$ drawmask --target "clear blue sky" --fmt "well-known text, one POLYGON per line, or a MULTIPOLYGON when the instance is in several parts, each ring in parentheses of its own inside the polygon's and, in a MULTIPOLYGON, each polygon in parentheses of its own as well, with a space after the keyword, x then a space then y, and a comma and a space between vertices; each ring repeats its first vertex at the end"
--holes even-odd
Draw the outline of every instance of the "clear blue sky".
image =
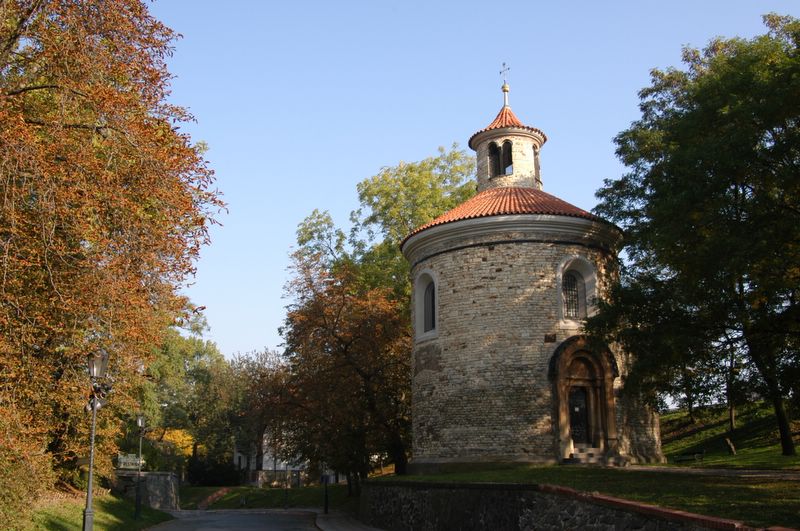
POLYGON ((500 64, 510 64, 511 106, 523 123, 542 129, 549 138, 541 153, 544 190, 587 210, 597 204, 593 194, 605 178, 617 178, 624 170, 615 158, 612 138, 638 117, 638 91, 648 84, 650 69, 679 65, 682 45, 702 47, 714 36, 751 36, 765 32, 760 15, 770 12, 800 16, 797 0, 589 1, 420 2, 416 1, 266 1, 155 0, 150 12, 182 35, 168 64, 175 77, 171 100, 189 108, 198 121, 183 128, 211 146, 207 155, 230 210, 212 232, 213 243, 203 250, 194 284, 185 291, 197 305, 204 305, 211 330, 207 335, 226 355, 281 346, 278 330, 285 314, 283 291, 297 224, 315 208, 329 210, 338 224, 348 228, 348 214, 358 206, 355 185, 384 167, 419 160, 456 141, 466 149, 466 140, 492 120, 502 105, 500 64))

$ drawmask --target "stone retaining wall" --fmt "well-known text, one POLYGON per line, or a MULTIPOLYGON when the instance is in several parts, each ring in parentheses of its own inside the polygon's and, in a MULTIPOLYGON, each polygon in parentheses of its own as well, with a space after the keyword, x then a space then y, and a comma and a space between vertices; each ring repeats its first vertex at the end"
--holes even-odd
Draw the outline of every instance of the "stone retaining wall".
POLYGON ((514 530, 553 530, 560 529, 603 530, 654 530, 753 529, 738 521, 707 517, 675 510, 671 510, 597 494, 582 493, 569 488, 546 485, 490 484, 459 484, 381 481, 365 483, 360 502, 360 518, 364 523, 391 531, 514 530))
MULTIPOLYGON (((174 510, 179 509, 179 501, 178 494, 179 482, 177 476, 170 472, 141 472, 142 488, 142 501, 143 505, 162 510, 174 510)), ((137 470, 115 470, 116 478, 113 490, 127 498, 135 499, 136 492, 137 470)))

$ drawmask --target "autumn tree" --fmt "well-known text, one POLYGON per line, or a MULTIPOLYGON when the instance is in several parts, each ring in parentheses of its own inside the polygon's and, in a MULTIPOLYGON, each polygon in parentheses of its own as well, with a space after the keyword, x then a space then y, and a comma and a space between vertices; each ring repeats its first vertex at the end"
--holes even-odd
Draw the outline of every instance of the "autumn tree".
POLYGON ((163 331, 186 305, 176 290, 191 272, 200 247, 208 241, 207 227, 222 204, 212 187, 212 173, 197 147, 177 127, 192 116, 167 101, 170 79, 165 63, 175 33, 151 17, 143 3, 137 0, 6 0, 0 11, 0 314, 0 447, 11 448, 25 462, 52 460, 63 477, 88 450, 88 423, 84 411, 88 390, 85 356, 100 347, 110 351, 115 390, 107 409, 98 416, 98 465, 108 467, 119 422, 116 412, 134 411, 141 366, 147 365, 163 331), (12 427, 5 421, 18 418, 12 427))
POLYGON ((790 378, 798 374, 797 340, 800 330, 800 142, 800 22, 790 17, 764 16, 768 33, 751 39, 715 39, 704 50, 684 49, 685 69, 653 70, 651 85, 640 92, 642 117, 616 137, 618 155, 631 170, 619 180, 607 181, 597 196, 602 200, 596 212, 619 224, 626 232, 625 249, 631 262, 624 272, 622 289, 601 309, 599 329, 637 354, 640 380, 657 383, 681 366, 698 366, 704 357, 713 356, 718 364, 736 354, 753 370, 748 385, 762 394, 773 407, 784 456, 796 454, 785 401, 797 388, 790 378), (644 298, 655 300, 667 315, 645 309, 644 298))
POLYGON ((275 442, 284 415, 291 415, 291 411, 286 411, 288 387, 288 367, 281 353, 267 349, 234 357, 231 364, 235 380, 236 397, 233 404, 232 425, 236 447, 246 458, 246 469, 250 469, 250 460, 254 460, 257 470, 263 470, 264 442, 275 442))
POLYGON ((292 408, 283 430, 289 447, 295 449, 298 455, 318 463, 323 462, 343 473, 357 485, 370 472, 370 456, 385 453, 394 463, 399 474, 405 471, 410 420, 408 397, 410 370, 410 339, 407 321, 398 310, 398 303, 390 299, 387 288, 366 289, 359 286, 355 271, 346 266, 331 274, 316 262, 296 262, 296 275, 289 289, 295 301, 290 305, 283 330, 289 367, 289 398, 292 408))
POLYGON ((410 372, 409 267, 400 250, 400 243, 408 233, 475 194, 473 158, 455 145, 449 151, 441 147, 437 156, 384 169, 357 185, 361 207, 351 214, 352 228, 348 231, 336 226, 328 212, 316 210, 298 226, 294 276, 287 291, 292 300, 283 331, 289 359, 290 391, 302 413, 289 415, 284 444, 287 450, 330 465, 357 480, 367 475, 370 454, 386 453, 400 474, 405 470, 409 445, 410 372))

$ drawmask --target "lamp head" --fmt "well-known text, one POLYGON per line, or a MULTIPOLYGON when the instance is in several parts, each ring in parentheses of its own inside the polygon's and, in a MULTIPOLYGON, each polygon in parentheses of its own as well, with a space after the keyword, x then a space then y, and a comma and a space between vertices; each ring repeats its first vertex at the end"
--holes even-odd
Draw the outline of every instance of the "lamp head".
POLYGON ((87 359, 90 376, 93 378, 101 378, 105 377, 107 371, 109 356, 108 352, 104 349, 101 349, 88 355, 87 359))

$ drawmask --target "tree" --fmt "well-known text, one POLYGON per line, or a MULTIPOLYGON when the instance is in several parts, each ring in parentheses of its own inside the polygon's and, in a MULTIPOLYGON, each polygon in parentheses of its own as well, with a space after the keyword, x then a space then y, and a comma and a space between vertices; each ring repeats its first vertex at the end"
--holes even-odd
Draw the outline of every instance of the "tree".
POLYGON ((290 288, 296 302, 290 306, 282 332, 286 342, 286 355, 289 363, 288 398, 289 411, 283 427, 285 446, 296 450, 296 455, 318 463, 323 462, 344 473, 357 484, 369 474, 371 455, 386 454, 394 463, 398 473, 405 473, 410 420, 408 399, 410 386, 410 337, 407 319, 400 312, 398 303, 389 298, 387 289, 364 289, 359 286, 354 271, 345 266, 332 275, 317 262, 296 262, 297 273, 290 288))
POLYGON ((350 240, 361 268, 360 278, 370 287, 389 287, 392 291, 392 296, 407 309, 410 299, 409 265, 400 251, 400 244, 412 231, 467 200, 476 193, 474 174, 474 158, 454 144, 449 151, 440 146, 437 156, 410 163, 400 162, 397 166, 384 168, 376 175, 360 182, 357 187, 361 207, 350 215, 354 223, 350 240))
POLYGON ((322 461, 357 481, 369 471, 369 455, 384 453, 390 458, 399 474, 405 471, 409 442, 410 377, 411 335, 409 316, 410 285, 408 264, 400 251, 400 241, 413 230, 474 195, 473 158, 453 145, 450 151, 440 148, 437 156, 386 168, 357 185, 361 207, 350 215, 354 227, 347 233, 335 225, 328 212, 316 210, 301 223, 297 232, 298 250, 294 253, 295 273, 286 293, 293 299, 282 332, 286 341, 286 355, 289 360, 288 393, 290 409, 280 442, 289 456, 303 456, 318 463, 322 461))
POLYGON ((800 22, 792 18, 769 15, 764 17, 769 33, 750 39, 715 39, 704 50, 684 49, 685 69, 653 70, 651 85, 640 92, 642 117, 616 137, 617 154, 631 170, 620 179, 606 182, 598 193, 601 203, 595 211, 620 225, 626 231, 625 250, 631 262, 623 271, 623 288, 603 308, 589 328, 619 340, 639 357, 638 369, 652 381, 684 364, 693 367, 707 355, 721 359, 735 349, 754 369, 752 382, 773 405, 784 456, 796 454, 784 403, 791 389, 786 375, 797 372, 797 338, 800 333, 800 244, 800 22), (657 312, 635 313, 642 308, 642 293, 678 317, 661 329, 656 325, 665 320, 657 312), (663 339, 672 347, 646 350, 663 339), (662 351, 670 350, 672 355, 659 360, 662 351))
POLYGON ((262 470, 264 442, 274 439, 279 428, 284 406, 287 387, 288 368, 284 359, 279 352, 268 350, 236 356, 231 363, 237 394, 233 409, 233 429, 237 450, 246 455, 247 463, 245 468, 249 470, 251 457, 255 459, 256 470, 262 470))
POLYGON ((0 418, 19 413, 26 429, 4 433, 0 446, 25 449, 35 456, 45 450, 63 478, 71 479, 78 457, 88 454, 88 425, 84 410, 89 387, 85 356, 99 347, 111 352, 111 370, 115 380, 114 395, 98 418, 98 465, 108 470, 123 416, 134 410, 141 367, 149 362, 164 330, 182 311, 186 303, 176 290, 193 270, 193 261, 208 238, 207 227, 222 204, 212 187, 213 176, 199 150, 177 126, 192 118, 185 110, 167 102, 170 78, 165 65, 174 33, 149 15, 144 4, 137 0, 7 0, 0 10, 0 274, 0 418))

